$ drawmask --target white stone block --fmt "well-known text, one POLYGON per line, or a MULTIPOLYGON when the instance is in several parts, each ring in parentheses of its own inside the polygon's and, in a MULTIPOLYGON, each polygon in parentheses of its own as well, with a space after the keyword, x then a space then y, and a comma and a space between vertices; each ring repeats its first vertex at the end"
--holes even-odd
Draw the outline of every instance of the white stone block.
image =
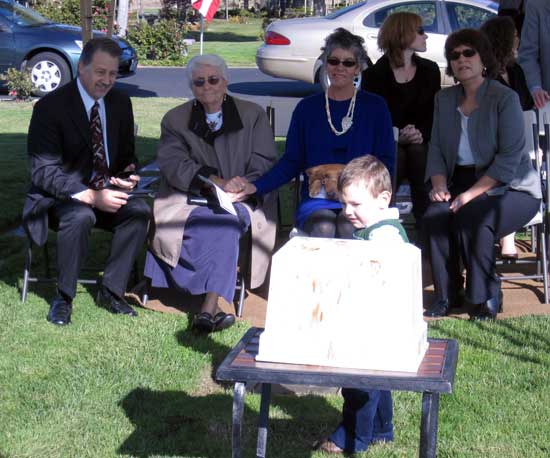
POLYGON ((403 372, 416 372, 427 348, 427 327, 422 315, 421 253, 419 249, 408 243, 382 244, 369 241, 294 237, 273 256, 265 331, 261 334, 257 360, 288 363, 403 372))

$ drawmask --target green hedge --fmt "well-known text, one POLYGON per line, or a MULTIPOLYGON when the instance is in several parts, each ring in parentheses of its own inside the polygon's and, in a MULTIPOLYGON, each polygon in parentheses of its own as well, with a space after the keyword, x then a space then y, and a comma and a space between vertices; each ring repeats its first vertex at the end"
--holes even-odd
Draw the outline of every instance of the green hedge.
POLYGON ((172 19, 167 20, 163 19, 150 24, 146 21, 142 21, 128 30, 127 39, 136 50, 140 60, 154 60, 173 61, 180 62, 186 51, 186 47, 183 42, 183 40, 187 32, 187 27, 172 19))

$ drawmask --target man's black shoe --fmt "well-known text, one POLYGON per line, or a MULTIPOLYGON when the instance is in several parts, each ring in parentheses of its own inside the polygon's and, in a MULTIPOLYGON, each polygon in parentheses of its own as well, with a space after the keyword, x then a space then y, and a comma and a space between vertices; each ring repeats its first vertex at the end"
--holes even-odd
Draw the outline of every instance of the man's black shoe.
POLYGON ((497 297, 491 298, 485 302, 476 306, 474 310, 470 315, 470 319, 475 321, 479 321, 492 320, 496 319, 498 313, 502 311, 503 295, 502 290, 499 290, 497 297))
POLYGON ((103 286, 102 285, 99 289, 96 302, 101 307, 105 308, 112 313, 117 314, 122 314, 130 316, 137 316, 137 312, 122 298, 115 296, 110 290, 103 286))
POLYGON ((72 304, 62 297, 58 292, 52 301, 50 305, 50 309, 48 314, 47 319, 50 323, 61 326, 68 325, 71 321, 72 304))
POLYGON ((449 307, 449 302, 446 298, 442 300, 438 300, 431 305, 423 314, 426 317, 443 317, 448 315, 449 307))

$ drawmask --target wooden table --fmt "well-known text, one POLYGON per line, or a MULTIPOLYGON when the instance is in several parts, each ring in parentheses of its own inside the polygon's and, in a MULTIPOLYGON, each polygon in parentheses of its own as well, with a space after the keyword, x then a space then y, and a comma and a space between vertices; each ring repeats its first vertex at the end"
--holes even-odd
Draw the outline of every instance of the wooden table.
POLYGON ((419 458, 435 458, 438 426, 439 393, 452 393, 458 353, 458 345, 455 340, 437 339, 429 339, 429 347, 417 373, 388 372, 265 362, 256 362, 255 357, 258 352, 259 336, 263 332, 263 328, 251 328, 231 351, 216 371, 216 378, 221 381, 234 382, 233 412, 232 419, 232 458, 241 458, 241 437, 246 383, 261 383, 261 400, 257 444, 257 458, 264 458, 266 454, 268 415, 271 395, 271 384, 309 385, 384 390, 396 390, 422 392, 422 407, 419 458))

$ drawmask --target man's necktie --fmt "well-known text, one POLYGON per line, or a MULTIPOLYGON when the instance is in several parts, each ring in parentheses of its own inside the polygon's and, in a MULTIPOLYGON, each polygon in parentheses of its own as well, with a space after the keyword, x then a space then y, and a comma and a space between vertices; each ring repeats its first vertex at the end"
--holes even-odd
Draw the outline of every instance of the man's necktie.
POLYGON ((99 113, 99 103, 96 101, 92 108, 90 120, 92 137, 93 163, 93 170, 94 174, 90 182, 90 186, 94 189, 101 189, 109 182, 109 173, 103 139, 103 134, 100 116, 99 113))

